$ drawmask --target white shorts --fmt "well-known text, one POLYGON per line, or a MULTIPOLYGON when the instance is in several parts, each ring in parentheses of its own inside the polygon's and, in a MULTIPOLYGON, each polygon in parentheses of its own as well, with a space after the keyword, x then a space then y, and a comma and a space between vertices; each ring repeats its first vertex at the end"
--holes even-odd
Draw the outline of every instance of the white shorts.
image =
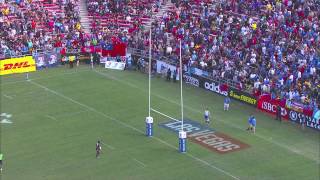
POLYGON ((229 108, 229 104, 225 103, 224 104, 224 108, 229 108))

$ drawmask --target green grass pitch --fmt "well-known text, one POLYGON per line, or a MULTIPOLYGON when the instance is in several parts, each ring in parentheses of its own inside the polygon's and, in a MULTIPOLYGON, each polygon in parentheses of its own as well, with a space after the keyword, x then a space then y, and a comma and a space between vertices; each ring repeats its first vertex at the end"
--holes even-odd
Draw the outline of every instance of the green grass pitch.
MULTIPOLYGON (((228 179, 259 180, 318 180, 320 172, 319 161, 320 141, 319 132, 309 129, 303 130, 295 124, 288 122, 281 123, 249 106, 236 101, 232 100, 229 112, 223 112, 223 97, 195 87, 184 85, 184 109, 186 118, 203 122, 204 105, 209 107, 214 120, 210 126, 216 130, 250 145, 250 148, 222 155, 208 150, 190 141, 187 142, 187 154, 178 153, 178 137, 170 131, 159 127, 158 123, 169 120, 158 114, 152 113, 154 120, 154 137, 149 138, 144 135, 145 129, 145 118, 148 114, 148 80, 146 75, 136 71, 119 71, 107 70, 100 67, 92 70, 84 66, 79 68, 71 69, 63 67, 44 70, 29 74, 31 81, 26 81, 23 74, 10 75, 1 77, 1 113, 12 114, 11 124, 1 124, 1 150, 4 155, 4 162, 3 171, 0 176, 0 180, 150 180, 223 180, 228 179), (257 131, 255 135, 246 131, 248 115, 253 112, 257 119, 257 131), (103 151, 99 159, 95 159, 95 144, 98 139, 103 141, 103 151)), ((155 76, 152 80, 152 107, 166 114, 176 118, 180 118, 180 96, 179 83, 168 82, 155 76)))

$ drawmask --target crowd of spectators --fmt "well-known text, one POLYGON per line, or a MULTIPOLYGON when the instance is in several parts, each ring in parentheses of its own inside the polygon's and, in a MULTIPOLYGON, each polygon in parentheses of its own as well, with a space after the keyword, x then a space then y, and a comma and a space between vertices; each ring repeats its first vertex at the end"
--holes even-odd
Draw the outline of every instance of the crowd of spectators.
POLYGON ((100 31, 103 29, 113 30, 120 29, 125 29, 131 33, 138 30, 144 29, 144 25, 149 21, 153 14, 159 11, 160 4, 162 3, 158 0, 99 0, 87 0, 87 7, 89 14, 92 18, 92 31, 95 32, 100 31))
MULTIPOLYGON (((153 49, 162 55, 169 56, 171 60, 177 62, 179 53, 179 41, 182 40, 182 51, 184 64, 189 67, 196 67, 209 72, 211 77, 229 79, 237 83, 238 89, 247 90, 253 93, 270 92, 273 98, 285 98, 302 103, 311 108, 315 107, 316 101, 320 102, 320 36, 319 31, 320 3, 314 0, 305 1, 301 0, 270 0, 266 1, 248 0, 219 0, 212 3, 200 0, 174 1, 176 7, 170 12, 164 13, 162 18, 153 24, 153 49)), ((131 44, 136 48, 142 48, 148 37, 148 33, 141 36, 137 42, 131 44)))
MULTIPOLYGON (((215 1, 203 0, 172 0, 175 6, 171 11, 164 12, 161 18, 152 23, 153 41, 153 50, 159 55, 169 57, 173 63, 177 63, 179 58, 180 39, 182 44, 182 58, 187 69, 198 68, 208 72, 212 78, 229 79, 237 84, 237 88, 255 93, 268 92, 272 94, 273 98, 285 98, 313 107, 320 99, 320 36, 319 31, 320 3, 315 0, 270 0, 266 1, 248 0, 219 0, 215 1)), ((1 56, 17 56, 31 53, 37 50, 47 50, 58 49, 63 55, 67 50, 79 49, 92 52, 92 47, 99 46, 105 47, 116 38, 132 47, 140 49, 148 49, 148 32, 144 32, 142 18, 150 18, 158 11, 163 1, 157 0, 87 0, 89 15, 93 17, 92 30, 89 35, 83 32, 80 22, 78 0, 39 1, 33 0, 0 0, 0 26, 1 56), (119 28, 119 21, 130 22, 132 31, 124 31, 119 28), (64 11, 58 12, 46 7, 50 5, 59 6, 64 11), (100 26, 103 19, 108 19, 107 24, 103 24, 104 29, 100 26)))
POLYGON ((35 0, 18 0, 14 1, 10 0, 2 0, 0 3, 0 26, 1 56, 4 57, 20 56, 21 55, 30 54, 41 51, 50 50, 64 46, 69 46, 73 48, 77 48, 77 43, 80 39, 80 35, 82 32, 79 15, 79 10, 77 7, 78 0, 60 0, 55 2, 43 0, 39 1, 35 0))

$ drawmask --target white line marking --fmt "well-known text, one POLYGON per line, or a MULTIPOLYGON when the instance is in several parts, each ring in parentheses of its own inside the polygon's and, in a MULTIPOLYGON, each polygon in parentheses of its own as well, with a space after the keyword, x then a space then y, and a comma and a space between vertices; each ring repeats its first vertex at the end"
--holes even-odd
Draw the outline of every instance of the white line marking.
POLYGON ((57 118, 66 117, 72 116, 86 112, 88 112, 88 110, 83 110, 79 111, 71 112, 63 113, 56 115, 57 118))
MULTIPOLYGON (((84 104, 75 100, 56 91, 50 89, 45 86, 42 85, 32 81, 30 81, 31 84, 35 84, 34 85, 44 89, 52 93, 69 101, 79 105, 88 109, 97 114, 99 114, 104 117, 109 119, 121 125, 136 131, 141 133, 144 134, 145 132, 130 125, 106 114, 99 111, 94 108, 84 104)), ((206 165, 217 170, 226 175, 233 178, 233 179, 240 180, 239 178, 234 176, 230 173, 213 165, 208 162, 196 157, 189 153, 186 153, 188 156, 197 161, 201 162, 206 165)), ((177 149, 177 148, 163 140, 159 139, 161 138, 154 137, 153 138, 162 143, 166 145, 175 149, 177 149)))
POLYGON ((58 120, 54 117, 49 115, 46 115, 46 117, 53 120, 58 120))
MULTIPOLYGON (((270 143, 278 146, 289 151, 305 157, 311 160, 316 162, 316 163, 320 164, 320 160, 316 159, 314 159, 306 155, 302 152, 298 152, 291 150, 294 148, 289 146, 270 139, 269 138, 262 135, 256 133, 255 136, 270 143)), ((112 79, 127 85, 140 90, 141 91, 147 92, 146 90, 135 85, 127 81, 122 80, 108 74, 107 74, 95 70, 93 71, 97 73, 110 79, 112 79)), ((216 120, 226 125, 233 128, 238 129, 242 131, 245 131, 245 128, 242 127, 235 124, 229 123, 229 121, 225 121, 218 119, 216 120)), ((153 95, 161 99, 165 100, 169 102, 180 106, 180 104, 179 103, 167 98, 155 93, 153 93, 153 95)), ((184 105, 184 107, 194 112, 201 113, 201 114, 204 113, 187 105, 184 105)))
POLYGON ((83 68, 84 70, 72 72, 62 73, 57 74, 59 75, 49 76, 45 77, 33 78, 26 80, 22 80, 7 82, 0 83, 2 85, 15 84, 19 83, 28 82, 31 80, 35 80, 48 79, 52 78, 66 75, 75 74, 79 72, 83 72, 90 71, 90 70, 83 68))
POLYGON ((3 94, 3 96, 11 100, 13 99, 13 97, 5 94, 3 94))
POLYGON ((182 122, 170 116, 160 112, 161 111, 154 110, 156 109, 151 108, 151 111, 155 112, 161 115, 173 120, 177 122, 182 122))
POLYGON ((141 165, 145 168, 147 165, 144 163, 134 158, 132 159, 137 162, 137 163, 141 165))
POLYGON ((101 142, 103 145, 112 150, 115 150, 115 147, 112 146, 104 143, 105 142, 101 142))

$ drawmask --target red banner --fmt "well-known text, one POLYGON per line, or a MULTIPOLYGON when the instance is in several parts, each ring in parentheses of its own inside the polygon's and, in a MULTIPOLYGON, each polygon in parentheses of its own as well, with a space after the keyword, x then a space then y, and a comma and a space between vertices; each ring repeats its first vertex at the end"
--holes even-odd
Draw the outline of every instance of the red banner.
POLYGON ((289 112, 287 108, 286 107, 286 101, 284 98, 283 100, 277 99, 272 99, 270 94, 264 94, 259 97, 257 105, 258 109, 259 109, 268 113, 276 115, 277 111, 277 106, 280 105, 281 109, 281 115, 284 119, 288 120, 289 118, 288 112, 289 112))
POLYGON ((95 50, 97 52, 101 52, 103 57, 113 57, 122 56, 126 56, 126 44, 124 43, 116 43, 112 45, 112 49, 110 50, 100 48, 100 47, 95 50))

